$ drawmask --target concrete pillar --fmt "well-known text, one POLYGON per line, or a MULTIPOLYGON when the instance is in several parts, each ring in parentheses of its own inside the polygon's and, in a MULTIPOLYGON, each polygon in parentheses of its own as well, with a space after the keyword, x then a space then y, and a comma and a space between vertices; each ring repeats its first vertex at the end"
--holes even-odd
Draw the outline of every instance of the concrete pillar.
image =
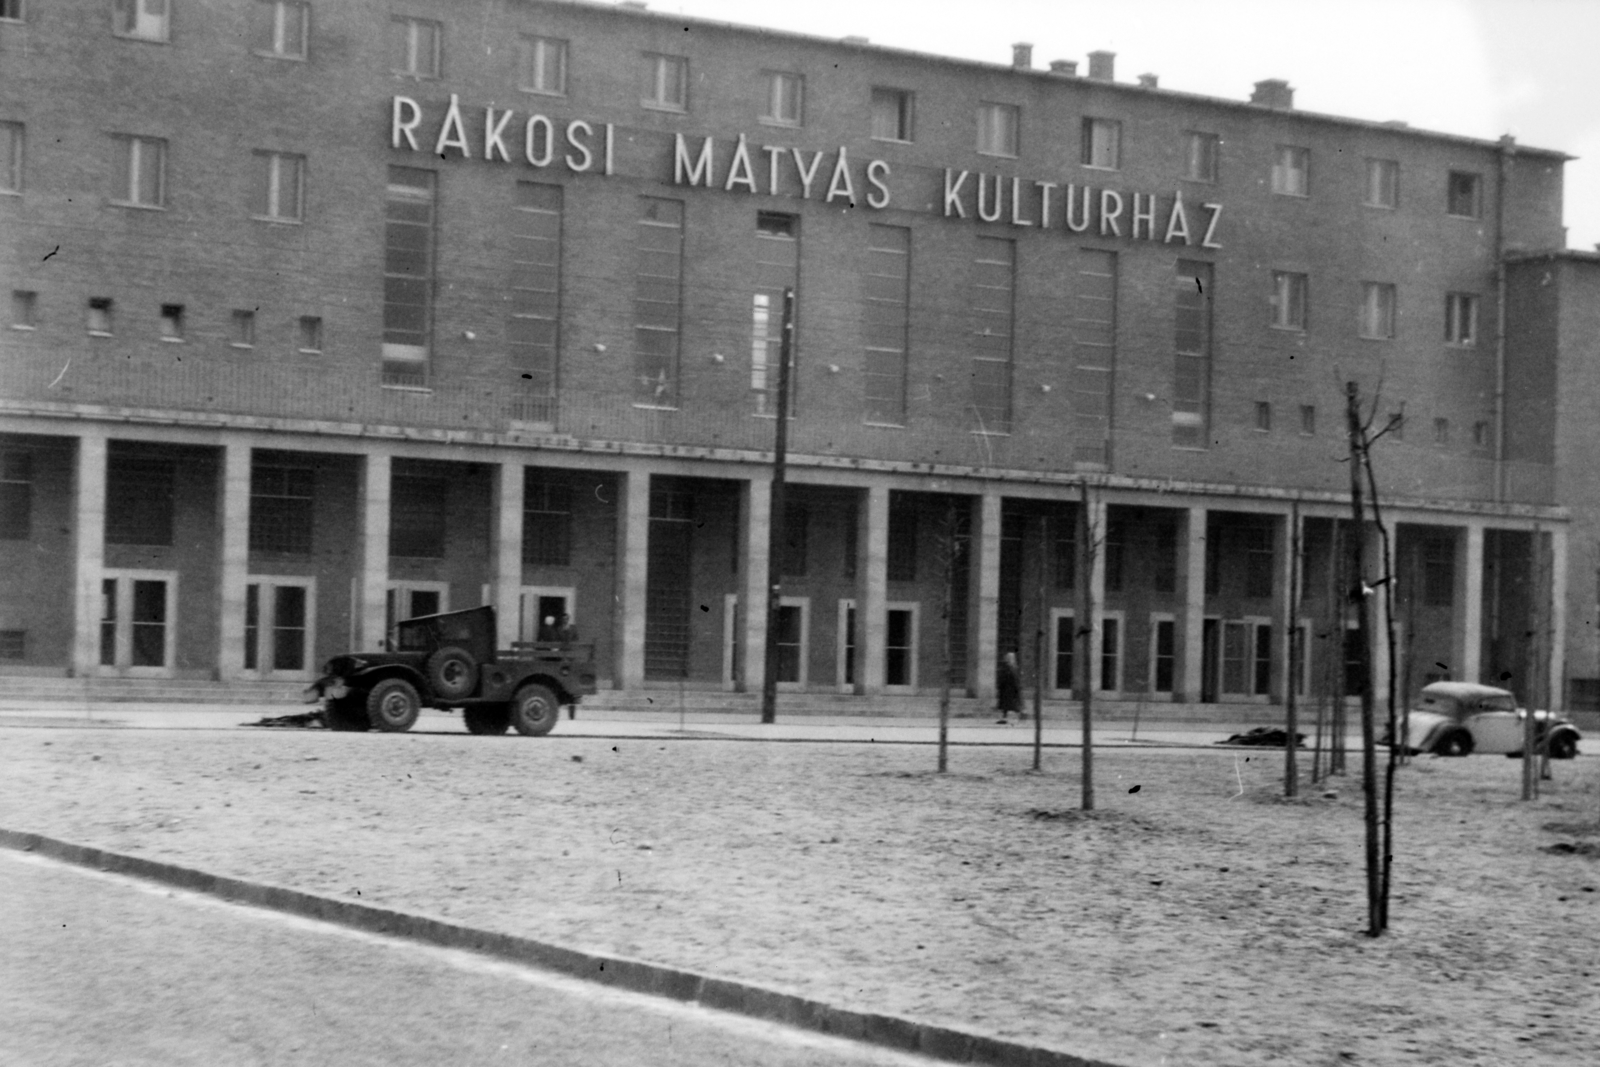
POLYGON ((496 612, 497 648, 506 649, 519 637, 521 607, 523 523, 524 513, 525 465, 509 461, 495 464, 493 484, 493 517, 491 525, 491 600, 496 612))
POLYGON ((970 689, 978 700, 986 704, 995 700, 998 657, 998 614, 1002 520, 1002 498, 998 492, 986 491, 978 498, 977 519, 971 540, 976 557, 970 569, 969 618, 975 632, 975 640, 971 641, 972 657, 968 673, 970 689))
POLYGON ((745 518, 744 538, 741 544, 741 572, 743 579, 740 599, 742 623, 742 688, 745 692, 762 693, 765 676, 767 630, 769 606, 769 572, 771 521, 771 477, 764 473, 743 482, 742 512, 745 518))
MULTIPOLYGON (((1085 683, 1095 691, 1099 691, 1103 631, 1101 621, 1105 617, 1106 575, 1107 506, 1103 494, 1096 492, 1080 506, 1086 508, 1085 519, 1088 535, 1096 546, 1087 580, 1087 593, 1093 605, 1093 617, 1087 620, 1077 620, 1076 629, 1081 633, 1084 625, 1089 625, 1088 646, 1084 666, 1085 683)), ((1122 646, 1126 647, 1125 633, 1122 646)), ((1082 650, 1082 641, 1077 647, 1082 650)))
POLYGON ((884 685, 889 507, 889 488, 879 485, 863 489, 861 505, 858 511, 856 623, 856 693, 866 695, 881 693, 884 685))
POLYGON ((367 650, 382 650, 386 637, 386 593, 389 576, 390 519, 392 458, 387 452, 376 452, 365 455, 362 471, 362 503, 360 595, 359 610, 360 616, 359 647, 367 650))
POLYGON ((1206 604, 1207 510, 1203 507, 1189 507, 1187 511, 1182 573, 1184 594, 1181 628, 1182 638, 1178 651, 1181 668, 1180 690, 1174 698, 1181 702, 1198 702, 1201 698, 1203 662, 1203 630, 1206 604))
MULTIPOLYGON (((222 446, 223 457, 219 489, 220 541, 218 677, 223 680, 239 678, 244 670, 244 648, 246 600, 249 554, 249 526, 252 450, 246 443, 228 442, 222 446)), ((261 632, 265 632, 266 620, 261 620, 261 632)))
POLYGON ((1561 708, 1567 706, 1567 695, 1564 689, 1566 645, 1567 599, 1568 533, 1567 527, 1556 527, 1549 532, 1549 575, 1549 649, 1548 708, 1561 708))
POLYGON ((105 517, 108 440, 103 430, 89 429, 77 438, 74 515, 76 574, 73 670, 75 677, 87 677, 97 672, 100 662, 100 624, 103 606, 101 585, 104 566, 105 517))
POLYGON ((618 475, 618 490, 621 496, 617 512, 618 518, 614 646, 616 653, 613 674, 616 688, 624 690, 641 688, 644 678, 646 602, 648 569, 650 474, 635 470, 618 475))
POLYGON ((1483 633, 1484 527, 1481 523, 1468 523, 1458 533, 1454 601, 1454 615, 1457 644, 1453 653, 1455 662, 1451 664, 1451 676, 1459 681, 1480 682, 1483 633))

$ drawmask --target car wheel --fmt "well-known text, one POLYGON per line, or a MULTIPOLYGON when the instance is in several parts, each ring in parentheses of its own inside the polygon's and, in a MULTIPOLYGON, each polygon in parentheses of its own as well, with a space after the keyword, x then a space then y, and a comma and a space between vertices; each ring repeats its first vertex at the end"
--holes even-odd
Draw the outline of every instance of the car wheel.
POLYGON ((1472 736, 1467 731, 1458 729, 1446 734, 1434 747, 1434 752, 1441 756, 1456 757, 1467 756, 1473 751, 1474 743, 1472 736))
POLYGON ((525 736, 543 736, 552 730, 559 718, 559 704, 554 694, 545 686, 538 684, 526 684, 517 691, 510 705, 510 722, 517 732, 525 736))
POLYGON ((1549 739, 1546 747, 1548 757, 1552 759, 1570 759, 1575 757, 1577 753, 1577 739, 1568 733, 1561 733, 1549 739))
POLYGON ((435 696, 447 700, 461 699, 470 695, 476 689, 478 678, 478 668, 474 658, 469 652, 459 647, 450 646, 436 650, 427 661, 427 678, 435 696))
POLYGON ((508 705, 496 704, 494 705, 474 705, 463 708, 463 718, 468 732, 475 735, 500 735, 507 731, 511 722, 511 710, 508 705))
POLYGON ((325 724, 329 730, 343 732, 363 732, 368 730, 371 725, 362 700, 360 694, 327 700, 323 713, 325 724))
POLYGON ((387 732, 403 732, 410 729, 420 715, 421 703, 417 691, 411 683, 401 678, 389 678, 379 682, 367 693, 366 710, 372 728, 387 732))

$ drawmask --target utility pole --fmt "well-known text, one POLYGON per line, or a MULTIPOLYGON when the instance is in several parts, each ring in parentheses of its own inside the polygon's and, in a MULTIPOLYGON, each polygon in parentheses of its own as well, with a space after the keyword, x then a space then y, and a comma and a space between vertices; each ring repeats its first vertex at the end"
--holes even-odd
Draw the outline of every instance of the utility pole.
POLYGON ((785 523, 786 516, 784 495, 793 329, 794 289, 786 288, 784 292, 780 340, 779 373, 772 483, 769 502, 768 602, 761 718, 763 724, 775 723, 775 716, 781 596, 782 555, 787 543, 785 523))

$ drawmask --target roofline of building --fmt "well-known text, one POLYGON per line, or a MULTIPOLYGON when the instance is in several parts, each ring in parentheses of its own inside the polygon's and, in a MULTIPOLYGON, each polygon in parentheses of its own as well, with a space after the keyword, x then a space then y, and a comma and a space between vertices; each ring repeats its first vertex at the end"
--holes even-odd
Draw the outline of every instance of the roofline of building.
POLYGON ((1096 79, 1078 75, 1061 75, 1052 71, 970 59, 876 44, 864 39, 837 38, 659 11, 598 0, 519 0, 523 3, 583 9, 682 24, 698 25, 737 33, 817 44, 980 70, 990 73, 1005 73, 1059 82, 1083 83, 1135 94, 1157 96, 1250 112, 1292 116, 1310 121, 1461 144, 1481 149, 1498 149, 1509 145, 1515 154, 1552 158, 1565 162, 1580 158, 1559 150, 1517 145, 1511 139, 1492 140, 1414 127, 1399 121, 1368 120, 1289 108, 1278 108, 1256 103, 1172 89, 1096 79))
POLYGON ((1587 251, 1579 249, 1554 249, 1508 252, 1504 258, 1508 264, 1560 260, 1600 264, 1600 247, 1595 251, 1587 251))

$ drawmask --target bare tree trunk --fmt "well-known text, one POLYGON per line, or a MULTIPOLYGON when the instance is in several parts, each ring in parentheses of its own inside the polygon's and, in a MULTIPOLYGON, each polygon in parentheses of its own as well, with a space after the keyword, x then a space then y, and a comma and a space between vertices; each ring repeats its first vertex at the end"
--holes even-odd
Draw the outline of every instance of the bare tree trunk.
POLYGON ((1365 852, 1368 911, 1368 936, 1376 937, 1382 932, 1380 902, 1379 823, 1375 757, 1373 680, 1371 666, 1371 640, 1367 591, 1364 580, 1364 540, 1362 530, 1364 515, 1362 467, 1365 445, 1356 383, 1352 381, 1346 385, 1346 412, 1351 484, 1351 505, 1355 528, 1352 538, 1353 585, 1351 595, 1358 609, 1359 658, 1362 668, 1361 691, 1365 852))
POLYGON ((1298 793, 1297 747, 1298 743, 1297 687, 1300 677, 1300 658, 1297 621, 1299 606, 1300 562, 1300 521, 1299 502, 1297 498, 1291 510, 1288 544, 1290 555, 1289 588, 1287 592, 1287 658, 1285 688, 1286 726, 1284 788, 1286 797, 1295 797, 1298 793))
POLYGON ((937 772, 944 773, 948 768, 948 737, 951 695, 954 671, 951 618, 954 598, 954 581, 957 554, 960 550, 956 501, 953 496, 949 502, 940 541, 941 579, 941 612, 943 665, 939 711, 937 755, 937 772))
POLYGON ((1080 573, 1079 577, 1081 613, 1076 627, 1082 638, 1081 667, 1075 672, 1082 681, 1082 745, 1081 806, 1084 811, 1094 809, 1092 728, 1093 716, 1094 664, 1092 660, 1096 605, 1092 585, 1092 576, 1099 547, 1097 539, 1098 529, 1090 514, 1092 499, 1088 483, 1084 481, 1078 520, 1080 573))
POLYGON ((1039 772, 1042 768, 1042 729, 1043 693, 1047 678, 1044 650, 1046 646, 1047 604, 1046 583, 1049 542, 1048 535, 1048 515, 1041 513, 1039 525, 1040 535, 1038 563, 1038 578, 1035 639, 1034 646, 1035 687, 1033 704, 1034 736, 1032 769, 1039 772))
POLYGON ((1387 929, 1393 853, 1392 825, 1394 781, 1397 749, 1402 747, 1396 737, 1397 722, 1396 695, 1397 646, 1394 622, 1394 601, 1395 577, 1390 533, 1382 518, 1377 482, 1371 460, 1370 442, 1366 442, 1362 451, 1364 472, 1370 493, 1373 521, 1380 534, 1383 569, 1381 584, 1383 592, 1385 634, 1388 652, 1387 705, 1387 732, 1390 739, 1385 775, 1382 809, 1382 866, 1379 891, 1379 929, 1387 929))

